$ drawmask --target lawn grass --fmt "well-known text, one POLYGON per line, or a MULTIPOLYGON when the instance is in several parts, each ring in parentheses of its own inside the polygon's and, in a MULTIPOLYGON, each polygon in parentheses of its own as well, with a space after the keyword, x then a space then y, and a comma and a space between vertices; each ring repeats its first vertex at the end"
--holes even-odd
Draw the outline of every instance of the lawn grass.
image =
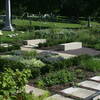
MULTIPOLYGON (((100 26, 100 23, 95 21, 92 21, 89 23, 93 26, 100 26)), ((87 21, 84 21, 80 20, 80 24, 85 25, 87 24, 87 21)))
MULTIPOLYGON (((83 27, 79 24, 65 23, 51 22, 37 21, 32 21, 32 26, 35 27, 35 26, 42 27, 46 27, 53 28, 51 27, 56 28, 79 28, 83 27)), ((13 24, 15 24, 15 25, 20 27, 23 26, 30 26, 30 21, 29 20, 25 20, 15 19, 17 20, 13 20, 13 24)))

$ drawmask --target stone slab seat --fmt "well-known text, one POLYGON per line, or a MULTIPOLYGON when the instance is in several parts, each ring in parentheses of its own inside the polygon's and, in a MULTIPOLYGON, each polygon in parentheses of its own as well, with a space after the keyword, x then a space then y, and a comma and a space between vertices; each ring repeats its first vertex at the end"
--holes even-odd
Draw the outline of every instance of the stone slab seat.
POLYGON ((46 41, 46 39, 35 39, 33 40, 25 40, 27 43, 27 45, 32 45, 30 46, 38 45, 40 43, 45 43, 46 41))
POLYGON ((70 50, 74 50, 82 48, 82 42, 71 42, 69 43, 60 44, 59 46, 59 49, 65 51, 70 50))
POLYGON ((26 93, 31 93, 35 95, 33 96, 41 96, 46 94, 47 92, 48 94, 48 91, 37 88, 34 87, 29 85, 26 85, 25 89, 26 93))

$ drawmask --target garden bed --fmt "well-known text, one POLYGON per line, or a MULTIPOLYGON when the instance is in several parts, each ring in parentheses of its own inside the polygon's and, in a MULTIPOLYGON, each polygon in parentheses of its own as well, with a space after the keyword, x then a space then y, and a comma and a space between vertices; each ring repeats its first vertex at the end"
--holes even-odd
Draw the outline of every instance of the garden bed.
MULTIPOLYGON (((78 69, 77 66, 73 66, 68 69, 71 71, 76 71, 77 75, 75 80, 71 82, 67 82, 63 84, 54 85, 50 86, 47 86, 41 89, 47 89, 48 90, 53 94, 58 93, 62 90, 70 87, 77 86, 77 83, 79 83, 90 78, 91 77, 95 76, 95 75, 99 74, 99 71, 95 73, 88 70, 78 69), (84 75, 84 73, 85 73, 85 74, 84 75)), ((29 85, 36 86, 34 87, 38 87, 41 88, 36 84, 33 82, 36 80, 30 80, 29 83, 29 85)))

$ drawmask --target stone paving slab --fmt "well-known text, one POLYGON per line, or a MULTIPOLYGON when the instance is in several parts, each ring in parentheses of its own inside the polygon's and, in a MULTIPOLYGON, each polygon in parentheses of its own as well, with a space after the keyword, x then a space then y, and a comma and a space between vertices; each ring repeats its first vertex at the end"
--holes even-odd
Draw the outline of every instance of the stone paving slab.
POLYGON ((78 84, 78 85, 92 89, 99 90, 100 90, 100 83, 99 83, 92 81, 87 81, 89 80, 82 82, 78 84))
POLYGON ((100 99, 100 95, 98 97, 97 95, 94 99, 93 97, 93 100, 97 100, 100 99))
POLYGON ((82 88, 76 87, 72 87, 67 89, 61 91, 61 92, 66 94, 72 96, 78 97, 84 99, 90 96, 91 95, 92 95, 97 92, 90 90, 82 88))
POLYGON ((54 94, 56 95, 51 96, 44 100, 75 100, 73 99, 62 96, 58 94, 54 94))
POLYGON ((26 93, 33 93, 35 97, 36 96, 41 96, 47 94, 45 93, 49 93, 45 90, 41 90, 43 89, 36 88, 32 86, 26 85, 26 89, 25 87, 26 93))
POLYGON ((96 76, 89 79, 100 82, 100 76, 96 76))

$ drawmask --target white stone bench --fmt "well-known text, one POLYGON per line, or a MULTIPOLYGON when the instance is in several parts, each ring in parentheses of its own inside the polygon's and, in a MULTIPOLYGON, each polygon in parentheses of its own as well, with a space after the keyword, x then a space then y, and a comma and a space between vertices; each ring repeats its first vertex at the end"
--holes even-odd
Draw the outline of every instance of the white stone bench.
POLYGON ((46 39, 35 39, 33 40, 25 40, 26 44, 25 42, 26 45, 23 47, 29 47, 27 48, 34 47, 38 47, 38 44, 41 43, 45 43, 46 41, 46 39))
POLYGON ((60 43, 59 48, 64 51, 70 50, 74 50, 82 48, 82 42, 72 42, 70 43, 61 44, 60 43))

